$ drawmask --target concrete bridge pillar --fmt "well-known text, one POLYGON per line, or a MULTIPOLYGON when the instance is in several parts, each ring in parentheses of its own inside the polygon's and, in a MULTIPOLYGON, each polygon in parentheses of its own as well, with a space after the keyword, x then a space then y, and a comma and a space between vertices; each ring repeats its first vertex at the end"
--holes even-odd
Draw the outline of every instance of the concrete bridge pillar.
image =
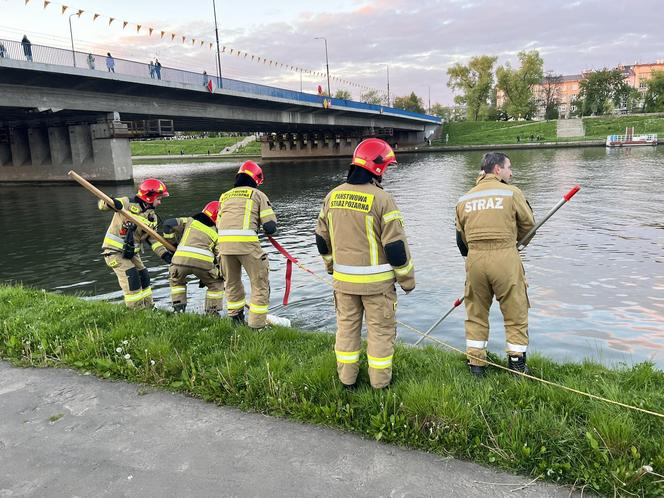
POLYGON ((60 126, 24 128, 10 128, 7 133, 0 132, 0 182, 69 181, 68 170, 73 169, 86 178, 100 182, 119 183, 132 181, 132 170, 131 157, 127 126, 116 120, 104 121, 94 124, 82 124, 67 126, 60 126))
POLYGON ((337 134, 301 133, 303 134, 269 135, 262 137, 262 155, 263 159, 296 158, 316 158, 352 156, 353 151, 361 139, 359 136, 337 134))

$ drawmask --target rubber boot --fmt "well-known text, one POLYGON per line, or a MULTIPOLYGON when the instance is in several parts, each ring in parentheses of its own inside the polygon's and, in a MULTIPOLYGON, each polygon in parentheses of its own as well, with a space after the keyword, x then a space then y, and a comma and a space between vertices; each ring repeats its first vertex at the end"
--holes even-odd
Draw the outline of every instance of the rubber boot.
POLYGON ((350 391, 355 391, 357 388, 357 382, 354 383, 349 385, 350 384, 343 384, 342 382, 342 386, 343 386, 345 390, 350 391))
POLYGON ((523 353, 522 356, 508 356, 508 363, 509 369, 518 372, 525 373, 529 373, 529 370, 526 364, 526 353, 523 353))
POLYGON ((234 325, 244 325, 245 321, 244 310, 241 310, 238 314, 231 317, 234 325))
POLYGON ((470 369, 470 373, 475 377, 480 378, 485 376, 486 372, 486 366, 470 365, 469 364, 470 369))
POLYGON ((179 303, 173 305, 173 312, 176 313, 184 313, 186 309, 186 303, 179 303))

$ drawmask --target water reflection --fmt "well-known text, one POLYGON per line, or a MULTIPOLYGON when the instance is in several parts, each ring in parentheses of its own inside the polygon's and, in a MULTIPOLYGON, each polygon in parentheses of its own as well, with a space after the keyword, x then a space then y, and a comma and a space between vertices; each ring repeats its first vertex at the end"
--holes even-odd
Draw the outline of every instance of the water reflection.
MULTIPOLYGON (((531 296, 531 340, 533 349, 563 360, 590 357, 607 362, 652 360, 664 368, 664 232, 663 149, 639 149, 608 152, 601 148, 572 149, 512 151, 515 183, 525 192, 537 215, 542 216, 572 184, 580 183, 584 190, 542 228, 524 255, 531 296)), ((48 187, 0 186, 0 228, 2 235, 1 281, 19 281, 51 290, 122 302, 113 274, 104 266, 99 245, 110 216, 96 210, 94 198, 74 184, 48 187)), ((418 290, 407 296, 400 295, 399 319, 424 330, 463 292, 464 270, 454 239, 454 208, 457 199, 473 184, 483 154, 479 152, 399 156, 400 164, 388 171, 384 187, 394 194, 403 212, 417 270, 418 290)), ((283 245, 304 263, 326 277, 316 251, 313 232, 323 196, 346 177, 346 161, 328 160, 321 161, 265 163, 265 191, 273 202, 281 227, 279 238, 283 245)), ((166 182, 171 193, 159 212, 162 218, 192 214, 230 186, 240 162, 139 166, 135 168, 136 181, 157 175, 166 182)), ((285 261, 269 246, 273 308, 303 328, 335 330, 334 314, 329 287, 296 268, 293 277, 291 304, 285 308, 280 305, 284 284, 285 261)), ((169 307, 167 267, 152 254, 145 258, 153 279, 157 306, 169 307)), ((452 344, 463 347, 464 310, 456 310, 435 333, 452 344)), ((504 333, 498 308, 493 306, 490 348, 498 353, 504 349, 504 333)), ((203 290, 190 284, 190 309, 201 310, 204 298, 203 290)), ((106 187, 110 195, 128 194, 127 187, 106 187)), ((401 339, 412 342, 417 338, 406 330, 399 330, 401 339)))

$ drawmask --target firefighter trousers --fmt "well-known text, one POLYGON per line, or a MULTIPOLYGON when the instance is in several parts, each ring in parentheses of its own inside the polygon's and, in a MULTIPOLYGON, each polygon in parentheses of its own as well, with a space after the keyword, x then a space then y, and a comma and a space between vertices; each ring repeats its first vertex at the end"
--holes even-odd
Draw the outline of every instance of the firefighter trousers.
POLYGON ((368 370, 371 386, 375 388, 382 388, 389 385, 392 375, 392 365, 396 332, 396 313, 397 299, 396 292, 394 288, 382 294, 368 295, 355 295, 335 291, 334 295, 337 320, 337 330, 335 346, 335 351, 337 362, 337 370, 340 381, 344 384, 351 385, 355 383, 359 372, 359 365, 361 349, 361 332, 363 317, 366 316, 367 330, 367 356, 368 370))
POLYGON ((244 255, 220 255, 223 276, 225 281, 227 305, 229 316, 236 316, 243 310, 246 304, 245 291, 241 276, 241 271, 243 267, 249 277, 251 288, 251 297, 249 305, 248 326, 254 328, 263 328, 266 324, 270 293, 269 280, 269 265, 267 255, 244 254, 244 255))
MULTIPOLYGON (((494 295, 499 303, 503 317, 506 336, 506 350, 509 356, 522 356, 526 351, 528 343, 528 314, 529 302, 527 292, 527 282, 522 262, 514 244, 482 242, 470 246, 466 262, 466 281, 464 294, 467 317, 465 322, 466 350, 468 354, 482 359, 486 358, 487 345, 489 337, 489 311, 494 295)), ((471 365, 485 365, 484 361, 468 358, 471 365)))
POLYGON ((201 284, 207 288, 205 302, 205 313, 210 314, 216 314, 223 309, 224 283, 219 270, 216 266, 209 270, 181 265, 171 264, 169 268, 169 281, 172 303, 175 308, 186 306, 187 300, 187 276, 193 275, 199 278, 201 284))
POLYGON ((115 273, 123 293, 125 305, 129 308, 153 308, 153 303, 152 290, 150 284, 150 279, 148 271, 143 264, 139 255, 136 255, 130 259, 123 258, 120 252, 104 253, 105 262, 108 267, 112 268, 115 273))

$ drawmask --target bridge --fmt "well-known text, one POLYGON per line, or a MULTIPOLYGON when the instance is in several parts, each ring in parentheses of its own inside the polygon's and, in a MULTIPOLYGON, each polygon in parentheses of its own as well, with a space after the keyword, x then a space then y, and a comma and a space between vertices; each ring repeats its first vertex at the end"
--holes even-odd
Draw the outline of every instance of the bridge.
POLYGON ((380 136, 399 146, 423 143, 441 124, 440 118, 383 106, 332 98, 166 67, 162 67, 158 79, 147 64, 115 58, 114 73, 107 70, 104 56, 77 52, 32 44, 30 61, 19 42, 0 40, 0 78, 0 182, 67 180, 66 172, 72 168, 97 181, 118 182, 132 180, 132 171, 129 139, 132 135, 126 122, 169 119, 177 131, 223 131, 264 132, 271 135, 261 143, 263 158, 294 157, 317 157, 349 155, 363 137, 380 136))

